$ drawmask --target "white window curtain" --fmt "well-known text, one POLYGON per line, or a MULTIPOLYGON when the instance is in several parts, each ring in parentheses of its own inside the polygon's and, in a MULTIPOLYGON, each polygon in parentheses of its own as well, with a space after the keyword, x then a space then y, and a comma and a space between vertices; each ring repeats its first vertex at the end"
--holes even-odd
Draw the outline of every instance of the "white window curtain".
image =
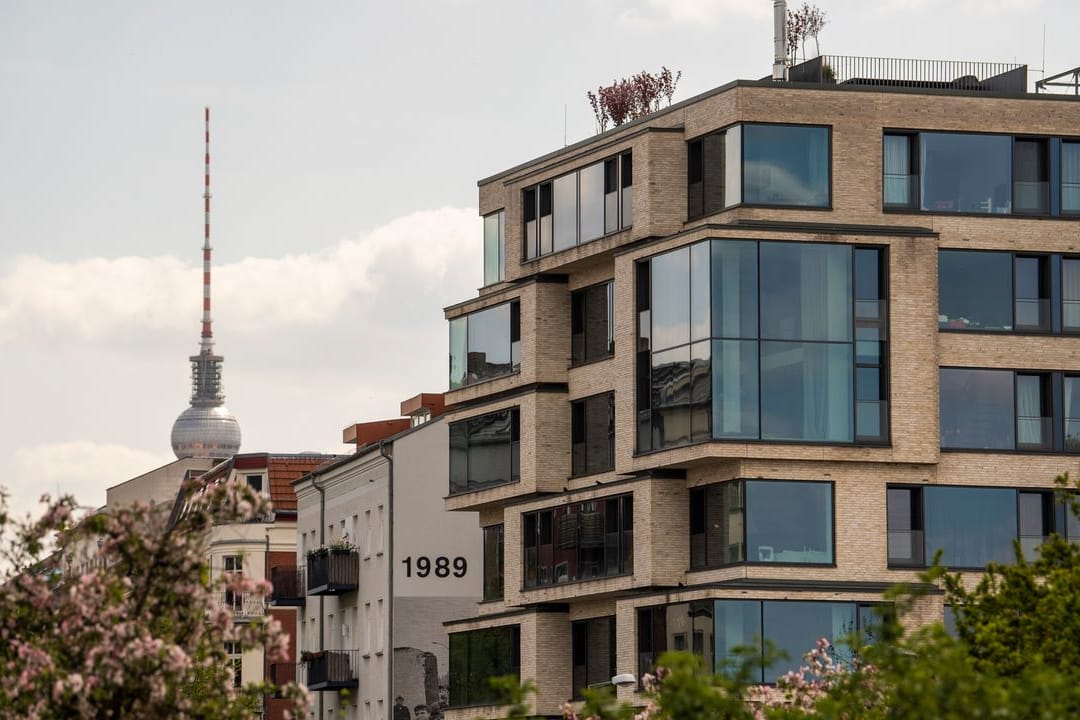
POLYGON ((886 204, 893 205, 909 205, 911 200, 910 164, 909 137, 898 135, 885 135, 884 140, 884 199, 886 204))
POLYGON ((1072 259, 1065 259, 1062 265, 1063 323, 1066 330, 1080 330, 1080 260, 1072 259))
POLYGON ((1061 205, 1063 211, 1080 212, 1080 143, 1072 143, 1066 142, 1061 145, 1061 205))
POLYGON ((1043 431, 1041 378, 1034 375, 1018 375, 1016 384, 1017 400, 1017 436, 1019 445, 1038 446, 1043 445, 1043 431))

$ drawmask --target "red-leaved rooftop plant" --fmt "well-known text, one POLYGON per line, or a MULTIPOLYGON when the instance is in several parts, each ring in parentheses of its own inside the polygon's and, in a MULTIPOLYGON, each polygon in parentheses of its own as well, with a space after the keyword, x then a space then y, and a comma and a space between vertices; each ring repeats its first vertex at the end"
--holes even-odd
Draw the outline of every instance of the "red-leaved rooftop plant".
POLYGON ((658 74, 643 71, 631 77, 613 81, 611 85, 598 87, 597 93, 587 92, 587 96, 596 118, 598 132, 604 132, 610 124, 615 127, 660 109, 664 97, 670 106, 678 82, 681 77, 681 71, 674 72, 663 66, 658 74))

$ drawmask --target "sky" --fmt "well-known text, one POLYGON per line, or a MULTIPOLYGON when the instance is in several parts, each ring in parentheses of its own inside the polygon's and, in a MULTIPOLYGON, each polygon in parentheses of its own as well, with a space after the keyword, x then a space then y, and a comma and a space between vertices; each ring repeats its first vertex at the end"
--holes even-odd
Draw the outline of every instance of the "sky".
MULTIPOLYGON (((596 125, 584 93, 617 78, 665 66, 682 72, 676 101, 734 80, 767 76, 772 63, 772 0, 466 0, 417 1, 154 0, 0 0, 0 456, 8 458, 1 480, 16 511, 30 510, 41 493, 73 493, 85 507, 104 504, 104 489, 173 459, 168 437, 175 417, 189 404, 189 356, 197 351, 201 302, 203 106, 211 106, 215 341, 224 362, 225 403, 241 422, 244 452, 346 451, 340 430, 351 423, 397 416, 400 400, 447 387, 447 329, 441 308, 474 296, 483 279, 476 180, 594 134, 596 125)), ((1080 65, 1074 30, 1080 26, 1080 2, 1064 0, 818 0, 829 21, 820 37, 821 53, 842 55, 1017 62, 1054 74, 1080 65)))

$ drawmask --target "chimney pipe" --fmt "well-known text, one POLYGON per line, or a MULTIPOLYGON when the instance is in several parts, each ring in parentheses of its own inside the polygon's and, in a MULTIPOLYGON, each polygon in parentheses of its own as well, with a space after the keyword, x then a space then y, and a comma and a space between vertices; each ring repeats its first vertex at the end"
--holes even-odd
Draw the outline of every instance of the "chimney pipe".
POLYGON ((787 68, 787 7, 786 0, 774 0, 773 4, 774 10, 774 59, 772 77, 773 81, 784 81, 788 79, 787 68))

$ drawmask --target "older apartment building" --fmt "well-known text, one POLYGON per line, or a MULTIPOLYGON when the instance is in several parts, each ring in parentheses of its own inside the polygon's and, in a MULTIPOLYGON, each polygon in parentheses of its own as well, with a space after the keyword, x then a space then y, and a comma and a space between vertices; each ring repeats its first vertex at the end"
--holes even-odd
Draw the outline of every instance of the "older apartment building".
MULTIPOLYGON (((450 622, 450 719, 494 716, 486 677, 510 672, 538 683, 535 713, 555 716, 560 704, 620 672, 641 676, 665 649, 687 649, 719 664, 736 647, 764 636, 796 660, 822 635, 837 638, 865 626, 886 587, 915 579, 939 549, 949 567, 978 570, 991 560, 1009 561, 1015 539, 1030 553, 1051 531, 1080 537, 1080 530, 1052 501, 1053 478, 1063 472, 1080 473, 1080 98, 1027 93, 1026 66, 892 62, 828 56, 791 69, 791 81, 736 81, 480 181, 485 283, 476 297, 446 308, 450 335, 448 509, 478 512, 484 537, 484 599, 476 613, 450 622)), ((941 619, 941 596, 930 596, 917 619, 941 619)), ((760 667, 759 681, 771 682, 786 666, 760 667)))

